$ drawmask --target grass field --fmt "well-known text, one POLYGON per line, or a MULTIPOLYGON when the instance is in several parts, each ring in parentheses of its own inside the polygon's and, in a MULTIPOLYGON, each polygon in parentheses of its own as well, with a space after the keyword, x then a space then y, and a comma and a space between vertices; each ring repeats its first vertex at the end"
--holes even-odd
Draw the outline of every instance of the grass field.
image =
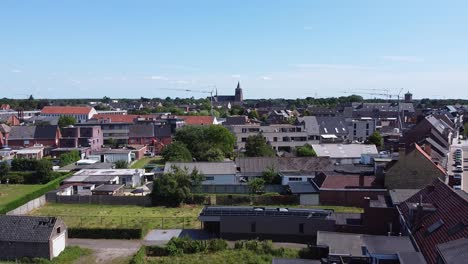
MULTIPOLYGON (((274 256, 267 254, 259 254, 255 252, 247 250, 225 250, 220 252, 212 253, 208 253, 188 254, 180 256, 166 257, 148 258, 147 263, 152 264, 177 264, 181 263, 188 264, 215 264, 219 263, 232 264, 245 263, 268 264, 272 263, 272 259, 274 256)), ((283 257, 286 258, 298 258, 297 250, 287 249, 283 257)))
POLYGON ((162 159, 160 156, 156 156, 158 157, 145 157, 137 161, 130 166, 130 168, 136 169, 140 169, 142 168, 152 160, 159 161, 162 159))
POLYGON ((6 204, 16 199, 41 188, 44 185, 16 185, 10 184, 8 185, 4 184, 0 184, 0 210, 6 204))
POLYGON ((187 206, 179 208, 153 207, 127 206, 94 205, 84 204, 53 204, 51 203, 30 213, 31 215, 54 216, 60 216, 69 227, 106 228, 135 228, 142 227, 163 229, 166 228, 200 228, 200 224, 197 218, 203 206, 187 206))

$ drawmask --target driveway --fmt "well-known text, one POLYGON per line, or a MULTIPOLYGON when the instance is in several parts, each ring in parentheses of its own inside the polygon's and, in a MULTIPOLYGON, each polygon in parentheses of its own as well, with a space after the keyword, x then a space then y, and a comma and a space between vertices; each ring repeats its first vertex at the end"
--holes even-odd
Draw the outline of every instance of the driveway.
POLYGON ((93 250, 93 257, 95 263, 115 263, 117 259, 128 258, 132 256, 138 251, 142 244, 142 241, 138 240, 118 240, 96 239, 68 239, 68 245, 73 246, 78 246, 83 248, 87 248, 93 250))

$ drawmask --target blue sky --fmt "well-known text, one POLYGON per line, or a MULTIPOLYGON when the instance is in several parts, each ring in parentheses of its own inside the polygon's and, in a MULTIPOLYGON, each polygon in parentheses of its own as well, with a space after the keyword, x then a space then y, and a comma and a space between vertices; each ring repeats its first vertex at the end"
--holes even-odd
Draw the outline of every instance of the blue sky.
POLYGON ((254 0, 234 1, 129 1, 30 1, 2 0, 0 4, 0 91, 4 97, 22 98, 31 93, 38 98, 141 97, 201 97, 205 94, 172 90, 177 89, 210 90, 216 85, 220 94, 232 94, 239 79, 246 98, 288 98, 340 96, 353 91, 362 93, 366 99, 374 96, 366 94, 385 89, 397 94, 401 88, 412 91, 415 98, 468 98, 468 1, 311 1, 258 1, 254 0))

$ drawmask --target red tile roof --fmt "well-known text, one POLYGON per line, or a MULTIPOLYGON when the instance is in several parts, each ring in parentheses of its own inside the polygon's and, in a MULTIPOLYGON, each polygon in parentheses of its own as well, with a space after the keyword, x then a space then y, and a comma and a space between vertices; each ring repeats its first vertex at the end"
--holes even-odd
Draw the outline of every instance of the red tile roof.
POLYGON ((88 106, 46 106, 42 109, 41 113, 44 114, 72 114, 87 115, 91 112, 93 108, 88 106))
POLYGON ((442 172, 443 175, 447 175, 447 173, 445 169, 440 165, 439 164, 435 164, 429 154, 428 154, 417 144, 413 144, 415 145, 415 149, 419 152, 431 162, 438 170, 442 172))
POLYGON ((188 125, 212 125, 214 122, 214 118, 211 116, 177 116, 180 118, 184 119, 185 123, 188 125))
MULTIPOLYGON (((359 180, 360 176, 358 175, 327 175, 324 180, 320 187, 320 188, 331 189, 343 189, 353 187, 358 187, 359 185, 359 180)), ((362 187, 372 187, 375 180, 375 176, 363 176, 364 178, 364 182, 362 187)))
POLYGON ((436 264, 436 245, 459 239, 468 237, 468 200, 456 192, 442 181, 438 179, 433 182, 433 187, 428 186, 420 191, 398 206, 406 223, 411 223, 410 212, 411 204, 419 203, 421 198, 423 204, 430 204, 436 208, 436 210, 425 215, 418 226, 412 230, 412 234, 428 263, 431 264, 436 264), (441 220, 444 224, 432 232, 428 232, 429 227, 441 220))

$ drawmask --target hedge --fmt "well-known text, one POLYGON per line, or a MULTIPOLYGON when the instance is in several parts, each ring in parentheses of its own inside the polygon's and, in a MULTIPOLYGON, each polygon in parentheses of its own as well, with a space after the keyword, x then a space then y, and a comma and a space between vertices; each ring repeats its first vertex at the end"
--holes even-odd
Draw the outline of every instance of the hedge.
POLYGON ((16 199, 4 205, 0 210, 0 214, 5 214, 10 211, 16 209, 16 208, 25 204, 30 201, 35 199, 41 196, 50 191, 52 191, 58 188, 59 188, 61 182, 68 177, 69 177, 69 174, 63 176, 49 182, 49 183, 45 184, 39 189, 16 199))
POLYGON ((145 264, 146 262, 146 258, 145 260, 146 255, 145 248, 147 247, 143 246, 142 246, 132 258, 129 264, 145 264))
POLYGON ((68 228, 68 238, 78 238, 99 239, 141 239, 144 234, 143 230, 138 228, 68 228))

